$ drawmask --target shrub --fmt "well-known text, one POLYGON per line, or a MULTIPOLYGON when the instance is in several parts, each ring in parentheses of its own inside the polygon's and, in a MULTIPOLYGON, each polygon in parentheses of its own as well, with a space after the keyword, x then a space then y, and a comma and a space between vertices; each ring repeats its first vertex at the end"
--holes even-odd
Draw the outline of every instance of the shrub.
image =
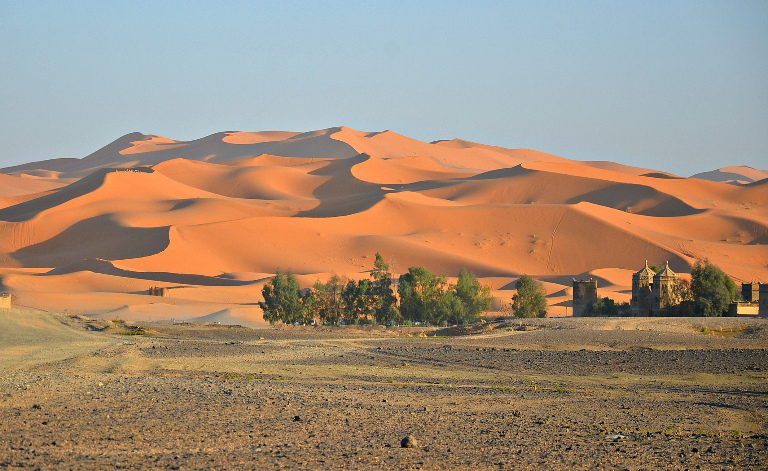
POLYGON ((544 287, 527 275, 523 275, 516 284, 517 292, 513 297, 512 310, 515 316, 521 318, 546 317, 547 307, 544 287))
POLYGON ((691 289, 697 314, 708 317, 719 317, 727 313, 730 302, 742 299, 734 281, 718 267, 705 260, 703 262, 697 261, 691 272, 691 289))

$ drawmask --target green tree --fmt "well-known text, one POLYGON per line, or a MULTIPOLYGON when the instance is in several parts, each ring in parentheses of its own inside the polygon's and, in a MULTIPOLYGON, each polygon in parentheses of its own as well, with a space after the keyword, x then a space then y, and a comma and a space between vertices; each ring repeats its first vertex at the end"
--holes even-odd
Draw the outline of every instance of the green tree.
POLYGON ((307 289, 302 298, 302 303, 304 310, 304 320, 303 324, 310 325, 319 320, 320 308, 320 302, 314 289, 307 289))
POLYGON ((372 306, 374 319, 379 323, 383 324, 389 321, 399 321, 401 317, 397 307, 397 299, 392 288, 392 274, 389 266, 384 260, 380 253, 376 253, 374 264, 374 268, 371 273, 371 280, 370 292, 371 298, 370 302, 372 306))
POLYGON ((691 272, 691 287, 697 314, 709 317, 719 317, 727 313, 729 305, 733 301, 741 299, 738 289, 732 279, 719 268, 705 260, 703 262, 697 261, 691 272))
POLYGON ((597 317, 601 316, 614 317, 619 316, 619 307, 612 298, 602 297, 596 301, 589 305, 583 315, 586 317, 597 317))
POLYGON ((462 268, 459 273, 456 285, 446 292, 446 298, 444 302, 450 314, 449 322, 460 324, 475 322, 479 319, 480 314, 491 309, 493 297, 489 286, 482 286, 475 275, 462 268))
POLYGON ((262 294, 264 298, 263 309, 263 318, 271 324, 275 324, 278 320, 284 323, 292 323, 295 321, 303 322, 304 318, 303 305, 301 301, 300 288, 298 282, 293 274, 289 272, 284 275, 279 269, 275 276, 270 281, 266 283, 262 289, 262 294))
POLYGON ((547 307, 544 287, 527 275, 523 275, 518 281, 516 285, 517 293, 513 297, 512 309, 515 317, 525 318, 538 317, 546 317, 547 307))
POLYGON ((357 282, 356 291, 356 295, 354 303, 354 307, 356 314, 356 321, 361 324, 369 323, 371 318, 374 316, 376 304, 372 292, 373 290, 371 281, 367 279, 362 279, 357 282))
POLYGON ((447 312, 442 301, 447 281, 445 275, 436 276, 424 267, 410 267, 408 273, 401 275, 399 279, 398 290, 400 297, 400 312, 403 319, 414 322, 440 324, 447 321, 447 312))
POLYGON ((344 284, 340 276, 334 273, 326 284, 317 280, 313 287, 313 292, 316 303, 316 314, 321 323, 325 323, 333 325, 338 324, 343 315, 342 291, 343 291, 344 284))
POLYGON ((342 316, 343 320, 348 324, 361 323, 367 323, 374 310, 374 305, 371 290, 372 285, 370 280, 364 279, 359 281, 349 280, 341 292, 342 316))

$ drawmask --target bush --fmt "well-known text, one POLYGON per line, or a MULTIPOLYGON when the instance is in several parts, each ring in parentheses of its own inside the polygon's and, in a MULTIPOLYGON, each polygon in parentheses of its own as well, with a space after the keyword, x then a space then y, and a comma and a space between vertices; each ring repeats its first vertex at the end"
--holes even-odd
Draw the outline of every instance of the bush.
POLYGON ((519 318, 546 317, 547 307, 544 287, 528 275, 523 275, 516 284, 517 292, 513 297, 512 310, 515 316, 519 318))
POLYGON ((593 303, 587 306, 583 316, 588 317, 625 317, 631 314, 629 303, 623 303, 617 304, 612 298, 602 297, 593 303))
POLYGON ((726 314, 731 302, 742 299, 738 290, 732 279, 719 268, 705 259, 703 263, 698 260, 691 272, 691 289, 697 315, 709 317, 720 317, 726 314))

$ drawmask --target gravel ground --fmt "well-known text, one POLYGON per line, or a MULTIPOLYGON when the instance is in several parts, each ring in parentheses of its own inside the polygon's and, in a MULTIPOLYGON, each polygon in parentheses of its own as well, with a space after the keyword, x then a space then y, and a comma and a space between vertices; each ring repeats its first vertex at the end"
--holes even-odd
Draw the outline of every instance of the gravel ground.
MULTIPOLYGON (((8 355, 0 371, 0 468, 61 469, 156 468, 171 469, 268 469, 272 468, 431 469, 765 469, 768 462, 768 321, 751 319, 623 321, 559 319, 499 323, 465 329, 369 328, 294 328, 250 329, 226 326, 153 324, 143 327, 147 335, 123 335, 137 330, 133 326, 61 316, 60 327, 41 329, 37 342, 55 346, 56 353, 15 362, 8 355), (414 448, 400 448, 401 440, 411 434, 417 442, 414 448)), ((22 351, 6 336, 7 351, 22 351)), ((25 340, 24 348, 33 348, 35 340, 25 340)))

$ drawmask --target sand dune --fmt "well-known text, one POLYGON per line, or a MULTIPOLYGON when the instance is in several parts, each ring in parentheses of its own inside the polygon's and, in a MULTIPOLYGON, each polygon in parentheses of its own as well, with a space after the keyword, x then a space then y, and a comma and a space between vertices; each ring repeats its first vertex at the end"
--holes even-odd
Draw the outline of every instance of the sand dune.
POLYGON ((82 159, 57 159, 4 169, 0 181, 0 289, 11 291, 22 306, 135 320, 192 319, 253 324, 263 323, 258 307, 261 285, 279 269, 295 271, 304 287, 335 273, 357 279, 367 277, 376 251, 383 254, 398 275, 414 264, 453 276, 465 266, 494 288, 498 307, 511 298, 515 279, 527 273, 545 282, 553 314, 562 315, 570 305, 572 278, 597 278, 601 293, 626 302, 632 274, 647 260, 657 264, 668 260, 675 271, 686 273, 697 259, 709 258, 738 281, 768 280, 768 180, 758 181, 765 171, 729 166, 716 172, 723 179, 681 178, 654 170, 603 162, 578 162, 531 150, 494 147, 457 139, 426 144, 392 132, 366 133, 342 127, 310 132, 223 132, 188 142, 137 133, 128 134, 82 159), (169 288, 170 298, 148 297, 151 285, 169 288))
POLYGON ((750 183, 762 180, 768 178, 768 170, 760 170, 745 166, 732 166, 710 171, 696 174, 691 177, 719 182, 740 183, 750 183))
POLYGON ((58 188, 64 184, 50 182, 31 178, 16 177, 4 174, 0 174, 0 197, 8 197, 25 195, 42 192, 58 188))

